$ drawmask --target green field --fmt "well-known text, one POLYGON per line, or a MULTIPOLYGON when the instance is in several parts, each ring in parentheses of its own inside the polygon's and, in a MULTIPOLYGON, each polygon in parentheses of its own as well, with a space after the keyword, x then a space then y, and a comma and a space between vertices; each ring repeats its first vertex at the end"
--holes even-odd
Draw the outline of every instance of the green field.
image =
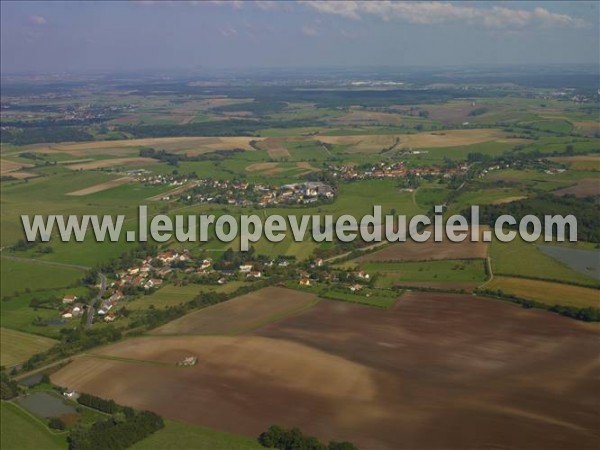
POLYGON ((519 239, 516 239, 508 243, 502 243, 496 240, 492 241, 490 251, 492 266, 494 275, 499 275, 516 276, 574 283, 592 286, 598 286, 600 283, 592 277, 587 276, 572 269, 538 250, 535 243, 528 243, 519 239))
POLYGON ((131 450, 163 450, 169 448, 176 448, 182 450, 256 450, 265 449, 258 443, 257 439, 235 435, 230 433, 223 432, 200 426, 169 420, 165 420, 165 427, 147 438, 130 447, 131 450))
POLYGON ((155 292, 150 295, 145 295, 127 303, 127 310, 137 310, 149 308, 151 305, 158 309, 174 306, 191 301, 195 297, 203 292, 217 292, 230 293, 241 287, 244 283, 240 281, 233 281, 223 285, 214 285, 188 284, 184 286, 177 286, 170 284, 163 286, 155 292))
POLYGON ((49 428, 38 419, 34 417, 13 403, 2 401, 1 406, 1 431, 0 435, 1 443, 0 447, 4 450, 67 450, 66 434, 56 433, 51 432, 49 428))
POLYGON ((361 269, 376 277, 376 287, 388 288, 403 282, 483 282, 486 278, 484 267, 484 262, 480 260, 441 260, 437 261, 411 262, 379 263, 365 263, 360 265, 361 269))
POLYGON ((35 354, 46 350, 52 347, 57 341, 42 336, 38 336, 4 328, 0 328, 0 347, 1 351, 0 366, 10 367, 25 361, 35 354))
POLYGON ((27 290, 34 291, 61 288, 76 285, 79 279, 83 276, 84 272, 80 269, 69 267, 46 264, 37 261, 15 260, 3 257, 0 262, 2 267, 1 274, 1 286, 2 297, 27 290))

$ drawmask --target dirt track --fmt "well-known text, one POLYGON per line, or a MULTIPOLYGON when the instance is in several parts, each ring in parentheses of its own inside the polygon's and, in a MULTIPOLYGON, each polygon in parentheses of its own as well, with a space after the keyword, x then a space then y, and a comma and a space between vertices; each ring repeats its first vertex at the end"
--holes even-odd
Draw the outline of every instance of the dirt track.
POLYGON ((598 378, 600 372, 597 357, 598 328, 545 312, 523 309, 509 304, 470 296, 406 293, 391 311, 332 301, 323 301, 304 313, 262 327, 248 335, 234 337, 196 336, 155 337, 130 340, 102 349, 103 354, 174 364, 168 367, 83 357, 52 376, 55 383, 104 396, 132 406, 154 410, 166 416, 252 436, 274 423, 297 427, 325 439, 348 439, 363 449, 508 448, 553 449, 596 448, 600 434, 596 428, 599 419, 598 378), (174 367, 175 360, 189 354, 199 355, 199 365, 186 369, 174 367))

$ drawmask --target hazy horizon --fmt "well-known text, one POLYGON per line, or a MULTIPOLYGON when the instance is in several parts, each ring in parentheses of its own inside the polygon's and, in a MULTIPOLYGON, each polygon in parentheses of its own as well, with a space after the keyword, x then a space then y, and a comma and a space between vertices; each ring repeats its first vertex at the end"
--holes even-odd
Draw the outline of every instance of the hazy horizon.
POLYGON ((82 2, 1 2, 1 6, 1 58, 3 74, 70 72, 74 73, 159 71, 288 69, 401 68, 439 68, 559 65, 599 65, 599 4, 595 2, 342 2, 327 3, 309 2, 82 2))

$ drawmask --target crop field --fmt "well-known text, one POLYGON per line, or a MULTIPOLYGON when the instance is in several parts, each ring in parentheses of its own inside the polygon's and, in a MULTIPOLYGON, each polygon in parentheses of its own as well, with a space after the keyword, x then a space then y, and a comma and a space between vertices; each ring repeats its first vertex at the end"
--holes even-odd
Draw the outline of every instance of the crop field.
POLYGON ((25 361, 35 354, 46 350, 52 347, 57 341, 47 338, 4 328, 0 328, 0 338, 1 356, 0 365, 6 367, 11 367, 25 361))
POLYGON ((575 170, 600 171, 600 156, 596 155, 577 155, 579 156, 557 157, 553 157, 549 160, 568 165, 570 169, 575 170))
POLYGON ((267 138, 258 144, 260 148, 266 150, 271 158, 276 159, 280 159, 291 156, 288 150, 284 144, 286 139, 278 138, 267 138))
POLYGON ((442 242, 434 242, 432 238, 425 242, 420 242, 410 241, 392 244, 378 251, 362 256, 353 261, 359 264, 367 262, 416 261, 441 260, 474 259, 481 259, 486 258, 488 249, 488 244, 481 241, 477 242, 473 242, 468 239, 459 243, 455 243, 445 238, 442 242))
POLYGON ((500 290, 506 293, 515 295, 519 297, 544 303, 550 305, 572 306, 581 308, 594 307, 596 308, 600 307, 600 290, 539 280, 507 277, 496 277, 485 285, 485 289, 500 290))
POLYGON ((153 330, 152 335, 196 334, 200 335, 221 334, 236 334, 259 326, 270 321, 276 320, 299 312, 314 305, 318 300, 314 295, 278 287, 268 287, 222 303, 190 313, 163 326, 153 330))
POLYGON ((305 312, 263 326, 248 334, 237 336, 173 336, 137 338, 101 349, 98 356, 82 357, 52 375, 53 382, 137 407, 156 411, 170 419, 185 421, 253 437, 275 422, 285 426, 296 426, 323 439, 351 440, 361 448, 399 449, 464 448, 466 440, 476 449, 484 446, 532 448, 591 448, 598 439, 596 406, 589 399, 588 390, 595 378, 598 328, 562 317, 473 296, 441 294, 407 293, 389 310, 324 300, 305 312), (174 362, 189 354, 198 356, 197 366, 178 369, 174 362), (458 424, 471 423, 467 430, 458 424))

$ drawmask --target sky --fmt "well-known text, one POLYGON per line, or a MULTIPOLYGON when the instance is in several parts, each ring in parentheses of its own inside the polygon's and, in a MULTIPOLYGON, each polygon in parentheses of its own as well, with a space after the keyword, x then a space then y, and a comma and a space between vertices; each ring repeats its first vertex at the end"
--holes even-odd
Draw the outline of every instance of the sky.
POLYGON ((0 59, 2 73, 121 72, 144 70, 184 70, 206 68, 291 68, 389 66, 473 66, 498 65, 599 63, 600 4, 596 2, 428 2, 352 1, 318 2, 219 1, 185 2, 154 1, 46 2, 1 0, 0 59))

